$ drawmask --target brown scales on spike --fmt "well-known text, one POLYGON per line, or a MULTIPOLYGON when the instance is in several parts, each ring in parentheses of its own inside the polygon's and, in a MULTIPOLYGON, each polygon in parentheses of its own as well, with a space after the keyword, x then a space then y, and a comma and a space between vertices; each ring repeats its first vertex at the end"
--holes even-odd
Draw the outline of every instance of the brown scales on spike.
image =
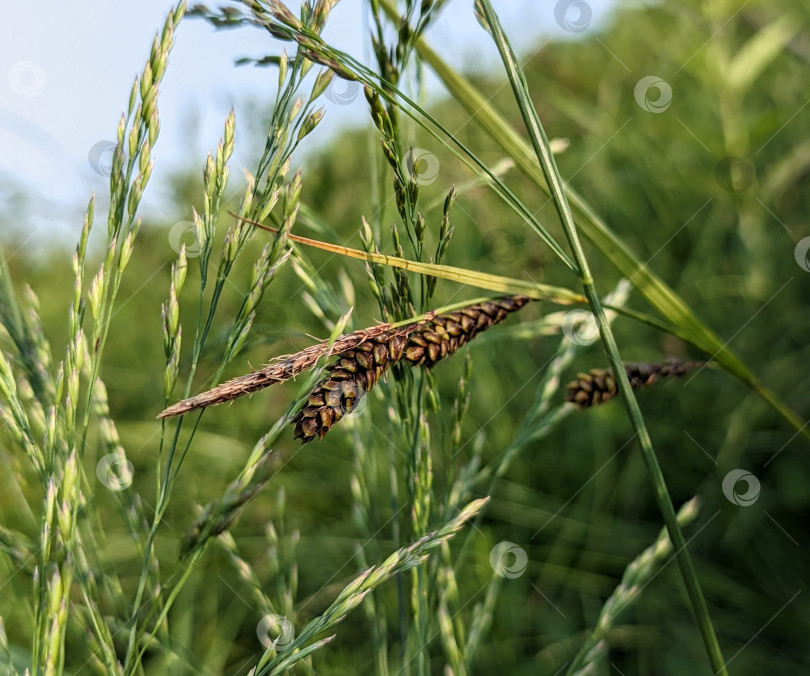
POLYGON ((386 332, 361 343, 354 348, 341 353, 337 361, 327 367, 329 375, 319 383, 309 396, 307 403, 294 420, 295 426, 295 438, 301 438, 304 444, 317 437, 322 439, 328 430, 346 414, 352 412, 361 398, 379 379, 392 363, 397 362, 402 356, 406 341, 406 337, 400 334, 386 332))
MULTIPOLYGON (((252 373, 240 376, 190 398, 180 401, 161 412, 157 417, 164 418, 185 414, 191 411, 223 403, 293 378, 298 374, 313 367, 316 363, 329 349, 327 342, 321 342, 294 354, 277 357, 268 365, 252 373)), ((332 353, 339 355, 374 337, 385 333, 403 335, 407 335, 418 327, 419 323, 413 323, 393 329, 387 323, 360 330, 339 337, 331 346, 332 353)))
MULTIPOLYGON (((428 313, 428 318, 396 328, 383 324, 341 336, 332 344, 331 351, 338 359, 327 367, 328 374, 311 393, 305 406, 294 419, 295 435, 305 443, 317 437, 321 439, 336 422, 355 409, 359 401, 392 364, 402 361, 410 365, 431 368, 486 329, 502 321, 511 313, 526 305, 531 299, 520 294, 471 305, 439 315, 428 313)), ((319 343, 294 354, 278 358, 260 370, 236 378, 200 394, 172 405, 159 414, 160 419, 219 404, 287 380, 312 367, 330 349, 328 343, 319 343)))
POLYGON ((482 331, 504 320, 509 314, 523 307, 530 299, 524 296, 516 295, 485 302, 442 314, 418 329, 409 337, 404 357, 413 365, 431 367, 477 336, 482 331))
MULTIPOLYGON (((581 409, 591 407, 604 402, 618 395, 618 389, 613 372, 609 369, 595 368, 586 373, 579 373, 576 379, 567 385, 566 401, 574 403, 581 409)), ((635 389, 651 385, 661 378, 681 377, 694 368, 704 365, 705 362, 696 361, 682 362, 676 359, 671 359, 663 363, 630 363, 623 365, 631 385, 635 389)))
POLYGON ((341 353, 337 362, 327 367, 329 374, 312 392, 306 405, 295 418, 295 437, 306 443, 317 437, 322 439, 332 426, 346 414, 354 410, 360 400, 392 364, 403 361, 413 366, 433 367, 442 359, 451 355, 481 332, 505 319, 508 315, 524 306, 530 299, 524 296, 516 295, 472 305, 439 315, 420 325, 407 336, 400 334, 392 336, 384 333, 364 342, 352 349, 341 353))

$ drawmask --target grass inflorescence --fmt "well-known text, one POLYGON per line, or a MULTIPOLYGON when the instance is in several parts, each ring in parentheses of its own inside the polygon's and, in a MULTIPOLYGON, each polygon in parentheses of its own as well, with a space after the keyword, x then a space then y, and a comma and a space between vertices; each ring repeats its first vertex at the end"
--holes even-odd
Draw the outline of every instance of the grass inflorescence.
MULTIPOLYGON (((7 260, 0 256, 0 408, 9 508, 0 527, 0 552, 15 602, 0 602, 0 667, 12 674, 100 673, 127 676, 156 673, 333 673, 350 668, 381 674, 474 673, 526 663, 529 671, 592 673, 606 666, 612 646, 629 635, 619 652, 648 654, 644 639, 676 617, 693 653, 676 656, 680 664, 726 673, 714 624, 733 583, 692 562, 695 548, 684 536, 710 486, 675 513, 671 496, 686 491, 682 477, 662 470, 652 441, 658 430, 635 402, 635 389, 716 367, 725 369, 804 435, 799 416, 784 404, 564 179, 556 158, 576 143, 549 141, 534 100, 560 94, 533 91, 490 0, 474 3, 478 19, 500 55, 525 131, 515 130, 481 92, 430 48, 424 35, 446 3, 441 0, 369 0, 371 68, 338 50, 323 35, 337 0, 305 0, 297 14, 279 0, 261 0, 214 10, 198 5, 188 12, 221 27, 263 31, 274 53, 240 62, 270 67, 275 91, 253 170, 234 191, 230 165, 238 140, 236 111, 231 111, 194 187, 191 236, 165 264, 161 302, 148 298, 154 320, 148 345, 130 344, 159 354, 147 415, 124 408, 117 369, 133 355, 113 350, 122 295, 133 268, 149 256, 139 215, 160 134, 159 93, 186 4, 171 9, 134 84, 116 131, 105 232, 94 230, 98 204, 91 198, 78 236, 62 313, 67 337, 61 354, 53 349, 36 293, 14 285, 7 260), (316 134, 338 84, 352 85, 368 114, 370 190, 351 191, 351 234, 361 241, 353 248, 308 188, 322 178, 298 165, 300 145, 316 134), (685 355, 687 344, 712 356, 710 361, 624 362, 620 320, 677 338, 675 354, 685 355), (535 237, 542 263, 485 271, 469 254, 496 230, 535 237), (423 67, 429 66, 485 134, 483 148, 426 108, 423 67), (573 307, 597 328, 610 368, 590 369, 565 386, 565 374, 591 342, 570 334, 573 307), (576 411, 614 398, 623 400, 633 436, 622 439, 595 414, 566 427, 576 411), (244 365, 273 323, 281 325, 285 354, 246 374, 244 365), (648 608, 646 594, 669 599, 679 581, 661 574, 677 561, 690 604, 648 608), (480 194, 498 204, 515 225, 477 216, 480 194), (259 401, 208 412, 208 408, 278 384, 259 401), (628 308, 631 285, 649 301, 657 317, 628 308), (526 306, 541 318, 488 331, 526 306), (604 299, 597 291, 611 266, 624 277, 604 299), (632 607, 661 614, 643 628, 641 619, 618 615, 632 607), (484 289, 493 297, 462 300, 454 295, 465 287, 484 289), (632 509, 649 517, 657 505, 662 520, 640 527, 632 509), (536 201, 540 192, 549 196, 554 215, 536 201), (638 441, 640 457, 619 456, 638 441), (599 250, 585 254, 580 232, 599 250), (546 224, 556 214, 562 230, 546 224)), ((771 54, 793 34, 777 21, 733 70, 737 88, 746 84, 743 65, 771 54)), ((738 415, 715 465, 736 461, 746 427, 738 415)), ((739 138, 732 96, 721 107, 730 142, 739 138)), ((762 245, 748 210, 741 208, 741 239, 762 245)), ((765 186, 774 195, 801 160, 795 156, 765 186)), ((757 261, 752 287, 762 288, 765 266, 757 261)))

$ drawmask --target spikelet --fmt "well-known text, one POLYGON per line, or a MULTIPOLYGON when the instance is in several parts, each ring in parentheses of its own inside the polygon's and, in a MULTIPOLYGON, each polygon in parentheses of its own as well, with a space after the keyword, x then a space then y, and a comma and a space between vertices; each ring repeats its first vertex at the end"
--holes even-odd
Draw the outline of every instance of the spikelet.
POLYGON ((326 341, 308 347, 294 354, 276 357, 267 366, 248 374, 237 377, 202 393, 181 401, 165 409, 156 417, 165 418, 180 415, 196 410, 220 404, 257 391, 278 383, 284 382, 311 368, 331 349, 332 353, 339 355, 378 335, 395 332, 402 335, 407 335, 419 326, 415 323, 393 329, 387 323, 346 334, 337 339, 331 347, 326 341))
POLYGON ((508 315, 524 306, 530 299, 524 296, 516 295, 472 305, 440 315, 415 327, 409 326, 409 331, 385 332, 375 336, 346 351, 340 353, 336 362, 327 367, 329 375, 318 384, 310 395, 307 403, 294 420, 295 436, 306 443, 316 438, 322 439, 332 426, 348 413, 355 410, 361 398, 368 392, 391 365, 400 361, 413 366, 433 367, 441 360, 451 355, 481 332, 505 319, 508 315))
POLYGON ((295 438, 301 438, 304 444, 317 437, 322 439, 328 430, 346 414, 352 412, 366 392, 370 390, 388 368, 402 357, 407 338, 402 333, 393 331, 379 334, 340 354, 337 361, 327 367, 329 375, 317 385, 309 396, 307 403, 294 420, 295 428, 295 438))
MULTIPOLYGON (((581 409, 591 407, 604 402, 614 397, 619 393, 613 372, 609 369, 595 368, 586 373, 579 373, 576 380, 569 383, 566 387, 566 401, 574 403, 581 409)), ((652 385, 661 378, 680 377, 696 367, 702 366, 705 362, 694 361, 683 362, 673 358, 663 363, 630 363, 623 365, 631 385, 635 389, 646 386, 652 385)))
POLYGON ((453 354, 459 348, 474 338, 481 332, 505 319, 509 314, 521 308, 531 300, 527 296, 515 295, 464 307, 458 310, 439 315, 412 333, 409 338, 405 352, 405 359, 413 365, 431 368, 442 359, 453 354))

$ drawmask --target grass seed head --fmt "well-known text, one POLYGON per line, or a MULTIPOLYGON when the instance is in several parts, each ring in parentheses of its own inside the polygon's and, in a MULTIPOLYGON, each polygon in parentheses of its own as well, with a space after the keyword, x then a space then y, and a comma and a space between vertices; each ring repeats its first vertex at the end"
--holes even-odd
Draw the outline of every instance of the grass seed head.
MULTIPOLYGON (((613 372, 609 369, 597 368, 591 370, 587 373, 579 373, 576 379, 567 385, 566 401, 574 403, 581 409, 595 406, 615 397, 618 393, 618 389, 613 372)), ((696 367, 701 366, 704 362, 683 362, 676 359, 671 359, 663 363, 628 363, 623 366, 633 389, 652 385, 662 378, 681 377, 696 367)))
POLYGON ((320 439, 345 415, 355 410, 360 401, 392 364, 403 361, 412 366, 434 367, 440 360, 450 356, 484 330, 504 320, 508 315, 524 306, 530 299, 524 296, 509 296, 495 300, 475 304, 437 316, 406 331, 388 331, 375 336, 338 355, 337 361, 327 367, 328 375, 313 390, 306 405, 294 419, 296 437, 307 443, 316 437, 320 439))

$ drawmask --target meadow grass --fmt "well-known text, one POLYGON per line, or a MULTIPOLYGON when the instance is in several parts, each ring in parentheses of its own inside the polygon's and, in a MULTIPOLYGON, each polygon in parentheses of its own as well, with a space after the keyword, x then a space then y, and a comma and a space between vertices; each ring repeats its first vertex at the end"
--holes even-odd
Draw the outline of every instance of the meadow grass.
MULTIPOLYGON (((5 259, 0 255, 0 414, 19 518, 0 525, 0 549, 16 601, 0 605, 0 660, 8 673, 253 673, 345 673, 353 655, 336 647, 350 617, 365 629, 349 643, 365 651, 364 670, 380 674, 472 673, 513 656, 515 670, 597 674, 624 636, 620 623, 672 560, 680 566, 681 579, 661 575, 670 589, 684 585, 706 654, 680 662, 727 673, 710 601, 684 535, 703 499, 673 500, 634 390, 664 376, 684 376, 704 363, 625 364, 613 326, 620 319, 679 338, 705 353, 801 434, 807 434, 800 418, 612 229, 564 179, 554 154, 564 155, 566 144, 549 141, 528 81, 489 0, 474 3, 483 28, 497 47, 525 130, 519 134, 468 81, 445 64, 423 37, 444 3, 370 1, 372 69, 329 45, 321 35, 336 1, 305 1, 298 16, 277 0, 218 10, 197 6, 191 12, 218 26, 265 31, 284 51, 256 62, 278 69, 277 89, 257 166, 237 193, 228 190, 229 162, 237 140, 235 111, 226 118, 221 140, 204 162, 189 239, 176 250, 161 308, 162 336, 149 339, 162 350, 162 407, 168 413, 150 426, 148 469, 134 465, 104 371, 119 358, 108 349, 127 269, 141 256, 138 208, 152 171, 152 151, 159 138, 158 92, 187 6, 182 1, 169 13, 120 120, 113 159, 106 232, 98 233, 92 198, 72 260, 73 289, 67 301, 67 340, 62 354, 51 349, 34 291, 17 289, 5 259), (633 433, 618 450, 638 442, 647 474, 635 484, 651 494, 665 528, 637 557, 637 540, 625 542, 612 565, 625 573, 599 581, 613 588, 576 623, 543 594, 545 575, 571 561, 575 531, 603 528, 599 513, 564 520, 536 584, 522 577, 538 550, 509 541, 509 527, 492 534, 490 521, 510 508, 492 497, 515 490, 513 475, 533 462, 526 456, 561 431, 577 409, 620 395, 633 433), (317 131, 324 94, 339 79, 362 86, 374 134, 369 216, 355 222, 363 250, 326 241, 328 232, 304 198, 309 168, 291 169, 301 142, 317 131), (501 275, 444 263, 457 245, 457 201, 481 188, 542 244, 562 283, 538 282, 518 268, 501 275), (287 274, 305 289, 298 302, 278 290, 278 306, 308 313, 325 340, 200 395, 232 374, 255 340, 264 305, 287 274), (428 64, 532 185, 549 195, 560 224, 553 225, 508 179, 508 168, 488 160, 425 108, 418 84, 421 65, 428 64), (329 501, 306 484, 280 484, 333 427, 347 444, 338 481, 349 505, 351 528, 311 543, 294 522, 308 509, 329 523, 329 501), (287 380, 277 413, 228 462, 228 473, 207 483, 196 458, 229 455, 224 437, 239 430, 238 400, 219 438, 207 423, 207 406, 287 380), (498 371, 486 371, 472 351, 453 357, 472 338, 501 355, 505 341, 537 341, 544 335, 557 340, 533 395, 502 399, 498 371), (531 658, 491 639, 502 623, 514 637, 519 622, 503 617, 506 592, 511 613, 521 616, 519 584, 536 589, 563 618, 531 658), (412 145, 417 130, 467 169, 469 181, 435 190, 424 173, 431 159, 412 145), (523 407, 499 448, 489 449, 470 405, 486 380, 493 418, 506 408, 523 407), (582 374, 564 402, 563 374, 597 337, 611 367, 582 374), (501 296, 436 305, 439 281, 476 287, 501 296), (593 265, 578 233, 583 232, 624 278, 603 298, 604 266, 593 265), (529 302, 545 312, 539 319, 486 331, 529 302), (337 281, 311 257, 313 248, 329 251, 346 267, 337 281), (224 599, 204 582, 211 560, 230 591, 224 599), (628 308, 631 283, 657 315, 628 308), (459 364, 451 388, 438 374, 447 362, 459 364), (251 536, 237 530, 239 516, 259 526, 251 536), (352 309, 376 306, 377 326, 352 309), (96 239, 103 243, 98 264, 88 252, 96 239), (302 221, 319 236, 293 234, 302 221), (291 441, 292 431, 308 443, 301 452, 291 441)), ((733 67, 731 101, 773 57, 772 41, 790 37, 778 23, 733 67)), ((543 507, 534 492, 531 508, 513 518, 541 524, 536 536, 569 505, 543 507)), ((740 235, 755 248, 760 235, 746 211, 740 235)), ((730 135, 739 122, 729 111, 723 126, 730 135)), ((605 459, 613 440, 593 444, 605 459)), ((598 429, 597 415, 583 425, 598 429)), ((767 273, 759 266, 753 286, 767 273)))

